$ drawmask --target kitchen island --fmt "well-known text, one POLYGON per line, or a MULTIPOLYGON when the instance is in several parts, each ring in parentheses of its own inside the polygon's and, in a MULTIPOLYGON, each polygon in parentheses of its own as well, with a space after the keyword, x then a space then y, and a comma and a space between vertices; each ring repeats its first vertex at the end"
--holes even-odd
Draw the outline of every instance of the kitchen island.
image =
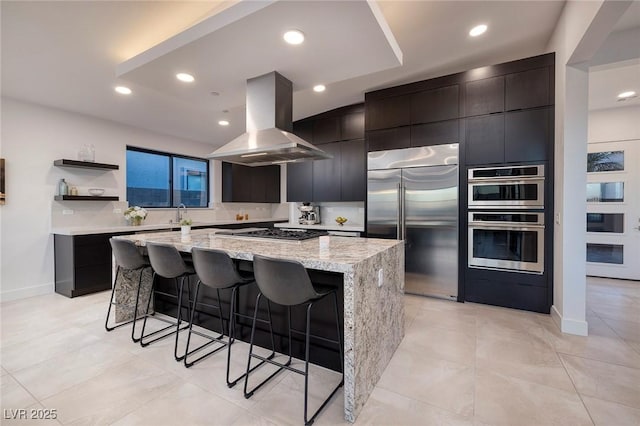
MULTIPOLYGON (((299 261, 308 269, 342 274, 342 281, 344 297, 344 399, 345 419, 351 422, 355 420, 404 336, 404 245, 401 241, 330 236, 326 246, 321 246, 318 238, 302 241, 289 241, 218 235, 207 229, 192 231, 190 236, 183 238, 179 232, 137 234, 116 237, 131 240, 142 247, 148 242, 173 244, 179 251, 187 253, 194 247, 213 248, 227 252, 232 258, 251 262, 254 254, 299 261)), ((128 300, 131 295, 120 295, 128 300)), ((131 287, 124 286, 124 291, 131 287)))

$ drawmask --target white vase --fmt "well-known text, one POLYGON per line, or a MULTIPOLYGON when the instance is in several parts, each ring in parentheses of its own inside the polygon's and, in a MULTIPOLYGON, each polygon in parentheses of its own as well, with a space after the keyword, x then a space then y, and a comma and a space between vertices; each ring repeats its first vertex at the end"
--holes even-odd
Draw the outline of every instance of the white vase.
POLYGON ((181 234, 182 236, 186 236, 190 234, 191 226, 189 225, 182 225, 181 228, 181 234))

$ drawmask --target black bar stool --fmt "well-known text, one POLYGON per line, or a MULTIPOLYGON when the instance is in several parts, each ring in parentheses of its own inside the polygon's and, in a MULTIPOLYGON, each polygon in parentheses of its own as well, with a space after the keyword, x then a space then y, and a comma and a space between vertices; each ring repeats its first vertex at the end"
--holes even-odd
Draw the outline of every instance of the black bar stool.
MULTIPOLYGON (((185 280, 187 280, 187 288, 190 293, 188 282, 189 277, 195 274, 194 268, 186 265, 177 249, 172 245, 153 243, 147 243, 146 245, 150 261, 154 272, 152 286, 148 301, 140 339, 141 346, 145 347, 156 341, 167 337, 175 333, 174 357, 177 361, 181 361, 185 355, 178 356, 178 349, 179 331, 186 329, 188 325, 181 328, 183 303, 182 305, 182 298, 185 280), (178 307, 177 317, 176 322, 162 318, 156 317, 160 320, 169 323, 170 325, 161 329, 145 335, 144 332, 151 301, 156 294, 176 298, 178 307), (168 293, 156 291, 156 276, 174 280, 176 291, 176 295, 168 293), (145 342, 144 339, 153 336, 171 328, 175 326, 175 330, 145 342)), ((187 317, 189 313, 189 309, 187 306, 187 317)))
MULTIPOLYGON (((192 248, 192 258, 194 267, 199 279, 196 285, 194 298, 192 304, 189 331, 187 342, 186 354, 184 360, 185 366, 189 367, 206 357, 222 349, 227 346, 227 358, 226 379, 228 387, 233 387, 246 373, 231 381, 229 377, 230 371, 231 347, 235 339, 236 317, 251 319, 252 317, 240 313, 236 311, 239 288, 254 282, 253 277, 243 278, 239 273, 231 258, 226 252, 213 249, 192 248), (193 330, 193 326, 197 305, 210 307, 218 310, 220 314, 221 335, 217 337, 212 337, 203 333, 193 330), (224 333, 223 315, 220 300, 220 290, 231 289, 230 310, 228 324, 228 341, 223 341, 224 333), (199 289, 201 284, 216 290, 218 304, 214 305, 198 302, 199 289), (189 352, 191 333, 210 339, 210 341, 189 352), (218 343, 220 346, 200 356, 192 361, 188 361, 188 356, 214 343, 218 343)), ((271 338, 272 347, 275 349, 273 332, 271 328, 271 338)), ((269 360, 275 356, 275 350, 273 350, 269 360)), ((254 369, 259 367, 262 363, 255 366, 254 369)), ((272 327, 270 321, 263 321, 268 323, 272 327)))
POLYGON ((133 241, 110 238, 110 243, 117 267, 109 305, 105 323, 105 328, 107 332, 128 324, 133 323, 131 334, 132 341, 137 343, 140 339, 135 337, 135 326, 138 319, 138 308, 142 277, 145 269, 152 267, 141 253, 133 241), (112 306, 117 304, 114 300, 115 290, 118 283, 118 277, 122 275, 122 270, 133 271, 139 271, 139 275, 133 314, 133 319, 111 327, 109 325, 110 314, 112 306))
POLYGON ((301 263, 294 261, 269 258, 264 256, 254 255, 253 260, 255 279, 260 291, 257 297, 256 302, 244 388, 244 397, 249 398, 257 390, 282 370, 286 369, 303 375, 305 379, 304 400, 304 417, 305 425, 310 425, 336 392, 344 384, 344 375, 342 366, 340 369, 342 377, 340 382, 315 412, 308 420, 308 386, 310 339, 311 309, 315 302, 327 296, 332 295, 334 300, 338 340, 327 339, 319 336, 313 336, 314 338, 339 345, 340 365, 343 366, 343 351, 341 338, 337 294, 335 290, 322 293, 318 293, 313 286, 306 270, 301 263), (255 331, 255 321, 257 317, 260 300, 263 294, 267 300, 267 307, 271 301, 288 308, 289 360, 283 364, 261 356, 253 354, 253 343, 255 331), (251 390, 247 391, 248 380, 252 357, 277 366, 280 368, 251 390), (291 362, 292 332, 305 335, 305 367, 304 371, 289 366, 291 362), (306 305, 306 328, 303 332, 291 329, 291 306, 306 305))

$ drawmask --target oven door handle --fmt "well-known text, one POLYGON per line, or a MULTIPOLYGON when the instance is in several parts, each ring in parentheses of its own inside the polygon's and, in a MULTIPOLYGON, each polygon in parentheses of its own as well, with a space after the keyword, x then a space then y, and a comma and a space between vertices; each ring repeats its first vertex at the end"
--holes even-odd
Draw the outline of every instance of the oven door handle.
POLYGON ((544 225, 533 225, 518 226, 509 224, 499 223, 472 222, 469 223, 469 228, 481 228, 488 229, 486 228, 499 229, 504 229, 520 231, 545 229, 544 225))

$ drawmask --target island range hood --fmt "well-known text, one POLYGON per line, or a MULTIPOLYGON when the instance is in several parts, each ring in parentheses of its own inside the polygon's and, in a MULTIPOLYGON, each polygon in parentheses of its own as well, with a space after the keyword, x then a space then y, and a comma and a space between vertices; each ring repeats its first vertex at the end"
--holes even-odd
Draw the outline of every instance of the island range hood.
POLYGON ((264 75, 247 80, 246 111, 246 132, 209 154, 208 158, 215 159, 250 166, 258 166, 296 162, 307 160, 324 159, 333 157, 292 133, 292 82, 275 71, 264 75))

